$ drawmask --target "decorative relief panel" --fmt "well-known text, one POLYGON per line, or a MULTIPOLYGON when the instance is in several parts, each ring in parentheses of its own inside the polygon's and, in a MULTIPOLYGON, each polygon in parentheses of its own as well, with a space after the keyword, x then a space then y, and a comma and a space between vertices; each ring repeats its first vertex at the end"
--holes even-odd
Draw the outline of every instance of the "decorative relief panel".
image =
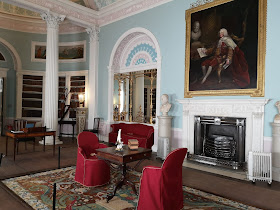
POLYGON ((132 65, 144 64, 152 62, 156 62, 157 53, 156 52, 155 48, 154 48, 150 45, 146 43, 141 43, 133 48, 128 56, 126 60, 125 66, 128 67, 132 65), (141 60, 143 60, 139 63, 137 63, 141 60), (132 62, 133 61, 135 62, 132 62))
POLYGON ((142 33, 138 32, 134 32, 136 33, 132 33, 126 36, 121 42, 118 46, 118 47, 114 56, 113 64, 114 68, 120 68, 120 65, 121 57, 123 54, 125 48, 128 44, 128 42, 132 40, 132 39, 142 33))
POLYGON ((156 63, 157 61, 157 53, 155 48, 155 44, 153 42, 150 37, 149 38, 146 34, 140 33, 133 33, 124 38, 117 50, 114 59, 114 65, 119 67, 121 70, 121 68, 125 68, 137 65, 146 64, 156 63))

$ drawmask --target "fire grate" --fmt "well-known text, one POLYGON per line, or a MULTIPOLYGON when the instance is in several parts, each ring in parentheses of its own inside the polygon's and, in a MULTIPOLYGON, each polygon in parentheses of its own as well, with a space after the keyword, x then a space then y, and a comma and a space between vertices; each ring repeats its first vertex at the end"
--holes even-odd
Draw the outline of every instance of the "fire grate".
POLYGON ((245 161, 245 135, 246 127, 245 118, 222 117, 200 116, 195 116, 194 135, 194 155, 192 159, 194 159, 199 162, 213 165, 230 166, 235 169, 239 168, 240 166, 244 165, 245 161))
POLYGON ((211 157, 228 159, 232 160, 235 159, 236 151, 236 142, 235 142, 233 137, 223 136, 214 136, 211 138, 207 138, 206 137, 203 149, 204 147, 204 152, 206 156, 210 156, 211 157))

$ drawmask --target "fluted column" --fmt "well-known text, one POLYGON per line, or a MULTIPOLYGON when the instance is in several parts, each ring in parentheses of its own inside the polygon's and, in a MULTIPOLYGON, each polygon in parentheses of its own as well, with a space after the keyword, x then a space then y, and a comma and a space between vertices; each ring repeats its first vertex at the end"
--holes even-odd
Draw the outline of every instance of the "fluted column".
MULTIPOLYGON (((49 13, 45 13, 41 15, 42 19, 46 21, 47 25, 47 30, 46 63, 45 86, 44 110, 44 125, 49 129, 57 131, 58 123, 58 59, 59 57, 58 52, 59 28, 59 24, 64 20, 65 16, 61 16, 55 15, 49 13)), ((53 140, 51 136, 46 139, 46 144, 53 144, 53 140)), ((63 142, 56 140, 56 145, 63 142)))
POLYGON ((97 97, 98 77, 98 67, 99 47, 99 34, 100 30, 98 26, 92 26, 91 28, 87 28, 86 31, 89 35, 90 40, 89 57, 89 80, 87 96, 88 106, 88 129, 92 129, 93 127, 94 121, 94 117, 96 117, 97 109, 97 101, 98 103, 97 97))

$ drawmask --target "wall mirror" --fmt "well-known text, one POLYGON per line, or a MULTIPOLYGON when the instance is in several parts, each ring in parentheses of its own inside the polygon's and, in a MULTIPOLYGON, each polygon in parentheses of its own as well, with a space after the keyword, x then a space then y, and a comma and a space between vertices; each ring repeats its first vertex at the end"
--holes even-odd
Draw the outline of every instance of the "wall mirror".
POLYGON ((139 71, 126 73, 118 73, 114 75, 114 82, 113 105, 113 119, 116 121, 122 121, 137 122, 144 123, 155 124, 156 114, 156 98, 157 70, 154 69, 150 70, 139 71))

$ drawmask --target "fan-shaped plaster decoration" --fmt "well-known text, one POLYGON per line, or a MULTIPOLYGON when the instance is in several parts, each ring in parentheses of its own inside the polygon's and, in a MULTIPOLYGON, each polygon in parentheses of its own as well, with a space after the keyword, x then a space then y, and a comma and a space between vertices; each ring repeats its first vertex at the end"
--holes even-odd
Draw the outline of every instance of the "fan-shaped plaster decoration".
POLYGON ((119 45, 114 56, 114 60, 113 63, 114 69, 123 69, 135 66, 139 66, 144 64, 148 65, 149 64, 156 64, 157 62, 157 58, 158 54, 156 49, 155 44, 153 41, 147 34, 139 32, 135 32, 130 34, 123 39, 119 45))
POLYGON ((157 56, 156 49, 154 48, 150 45, 146 43, 144 43, 138 45, 132 49, 126 60, 126 62, 125 66, 128 67, 132 65, 144 64, 153 62, 157 62, 156 61, 157 56))

